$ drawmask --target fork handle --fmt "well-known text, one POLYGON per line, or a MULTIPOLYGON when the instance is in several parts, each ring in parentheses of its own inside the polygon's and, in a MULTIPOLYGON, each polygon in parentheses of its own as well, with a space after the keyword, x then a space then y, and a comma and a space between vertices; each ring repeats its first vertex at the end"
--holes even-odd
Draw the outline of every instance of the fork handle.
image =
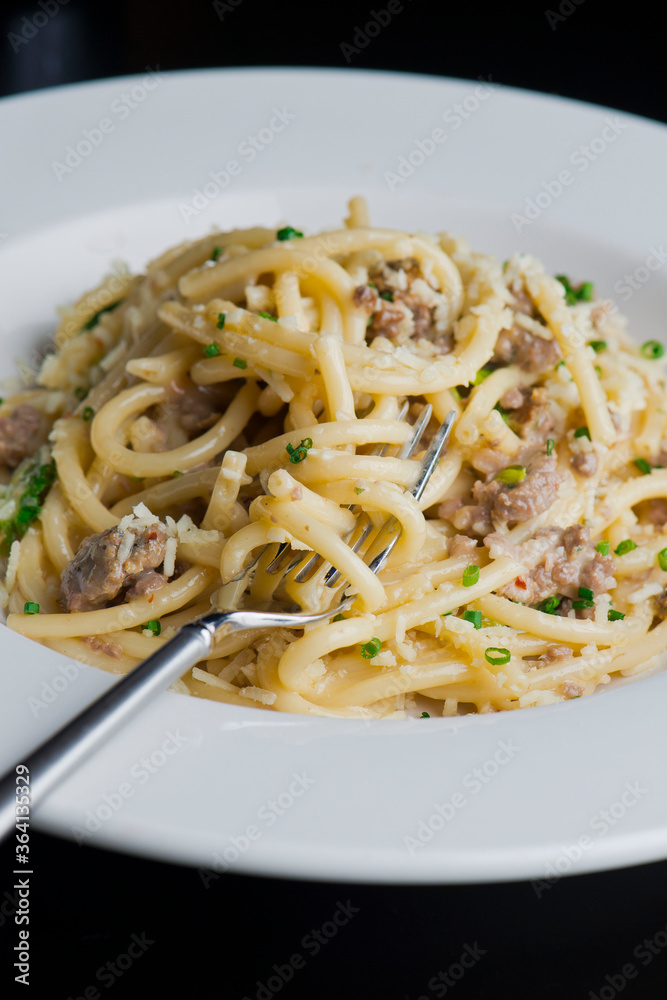
MULTIPOLYGON (((207 615, 207 620, 186 624, 158 650, 152 654, 21 762, 28 767, 31 808, 37 804, 78 764, 88 757, 96 747, 108 739, 118 727, 160 691, 164 690, 211 651, 213 639, 235 628, 232 614, 207 615)), ((10 833, 16 822, 16 786, 27 783, 13 769, 0 780, 0 840, 10 833)))

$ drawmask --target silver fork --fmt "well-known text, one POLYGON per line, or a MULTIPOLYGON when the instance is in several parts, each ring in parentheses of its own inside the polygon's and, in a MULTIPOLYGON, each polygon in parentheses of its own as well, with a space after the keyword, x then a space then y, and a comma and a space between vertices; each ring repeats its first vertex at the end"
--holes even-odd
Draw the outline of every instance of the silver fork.
MULTIPOLYGON (((31 806, 37 804, 75 768, 155 695, 166 688, 210 653, 215 643, 232 632, 275 627, 296 628, 324 621, 349 608, 357 598, 353 596, 344 597, 329 609, 314 613, 305 613, 274 601, 275 610, 251 610, 213 611, 184 626, 157 651, 140 664, 21 762, 29 771, 31 806)), ((456 416, 452 410, 438 429, 421 461, 419 475, 410 492, 419 501, 440 458, 456 416)), ((13 768, 0 781, 0 839, 9 833, 16 821, 16 774, 13 768)), ((368 565, 375 574, 381 571, 401 534, 400 523, 392 516, 381 528, 371 548, 374 552, 381 543, 382 548, 368 565)), ((409 457, 415 450, 431 415, 430 405, 420 414, 413 436, 399 452, 400 457, 409 457)), ((324 571, 325 566, 316 555, 305 559, 302 555, 290 563, 288 573, 302 563, 294 578, 324 571)), ((333 588, 341 575, 331 567, 324 574, 325 587, 333 588)), ((370 523, 354 539, 354 550, 358 551, 370 531, 370 523)), ((282 563, 281 554, 273 571, 277 571, 282 563)), ((246 576, 256 560, 241 574, 246 576)), ((346 583, 340 586, 343 596, 346 583)))

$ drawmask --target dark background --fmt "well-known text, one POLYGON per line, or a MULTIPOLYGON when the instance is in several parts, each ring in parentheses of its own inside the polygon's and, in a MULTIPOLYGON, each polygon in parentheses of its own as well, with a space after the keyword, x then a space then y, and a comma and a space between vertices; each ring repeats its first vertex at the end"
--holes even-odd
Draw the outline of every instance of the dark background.
MULTIPOLYGON (((202 1000, 224 997, 268 1000, 268 996, 416 1000, 439 996, 606 1000, 623 993, 627 1000, 662 997, 667 979, 667 934, 667 863, 596 875, 565 878, 540 893, 529 883, 465 887, 377 887, 293 882, 226 874, 205 888, 197 871, 123 856, 34 833, 31 841, 34 872, 31 902, 32 985, 22 993, 51 1000, 108 994, 130 998, 156 995, 202 1000), (359 910, 315 956, 301 944, 306 934, 331 920, 340 902, 359 910), (439 985, 432 979, 458 961, 466 945, 485 953, 461 980, 439 985), (97 978, 97 971, 126 952, 133 935, 144 938, 144 951, 122 975, 97 978), (298 951, 305 957, 305 966, 262 987, 298 951), (659 935, 653 952, 635 949, 659 935), (634 977, 620 971, 630 962, 637 971, 634 977)), ((327 4, 229 0, 225 3, 133 0, 116 3, 43 0, 47 12, 60 8, 25 44, 9 35, 32 31, 21 18, 43 20, 44 7, 35 2, 6 2, 0 15, 0 95, 89 79, 158 69, 250 65, 300 65, 391 69, 467 78, 489 77, 495 82, 583 99, 666 121, 664 34, 656 7, 638 3, 614 8, 600 0, 502 5, 430 3, 426 0, 406 0, 386 28, 356 53, 340 49, 385 1, 327 4)), ((0 990, 10 996, 13 984, 12 858, 6 848, 0 851, 0 934, 5 949, 0 960, 0 990)), ((19 155, 2 147, 0 155, 19 155)))

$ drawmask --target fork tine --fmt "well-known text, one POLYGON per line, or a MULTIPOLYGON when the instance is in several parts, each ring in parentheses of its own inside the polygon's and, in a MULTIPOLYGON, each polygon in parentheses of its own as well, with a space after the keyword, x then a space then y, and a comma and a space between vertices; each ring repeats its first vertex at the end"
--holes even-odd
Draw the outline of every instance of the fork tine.
MULTIPOLYGON (((432 413, 432 404, 426 404, 422 410, 418 419, 413 427, 413 436, 400 447, 397 457, 403 459, 410 458, 418 444, 429 421, 432 413)), ((294 582, 300 583, 305 581, 324 566, 325 562, 322 557, 315 553, 303 564, 294 577, 294 582)), ((367 516, 360 533, 358 524, 347 539, 354 539, 352 551, 357 552, 372 530, 372 523, 367 516)), ((330 567, 325 578, 325 584, 329 587, 335 586, 341 574, 334 567, 330 567)), ((405 419, 410 405, 406 399, 399 412, 398 419, 405 419)), ((389 446, 385 445, 377 452, 381 457, 385 454, 389 446)), ((353 513, 359 508, 356 504, 348 507, 353 513)), ((298 559, 290 566, 290 570, 302 560, 298 559)))

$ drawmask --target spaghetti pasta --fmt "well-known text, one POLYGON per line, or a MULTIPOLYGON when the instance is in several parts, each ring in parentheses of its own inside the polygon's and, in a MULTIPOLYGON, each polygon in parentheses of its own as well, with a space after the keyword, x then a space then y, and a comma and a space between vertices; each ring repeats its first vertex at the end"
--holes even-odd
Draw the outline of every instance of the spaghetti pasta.
POLYGON ((178 690, 232 704, 309 714, 362 717, 499 711, 552 703, 591 694, 615 675, 637 676, 659 663, 667 617, 667 472, 664 350, 655 341, 638 349, 611 303, 594 298, 592 285, 549 276, 535 258, 517 253, 504 263, 473 251, 459 238, 372 228, 365 199, 354 197, 344 229, 307 237, 290 227, 217 232, 166 251, 140 276, 124 278, 120 301, 106 282, 65 311, 33 388, 0 401, 0 530, 8 626, 61 652, 115 672, 129 670, 186 623, 211 608, 270 601, 280 591, 309 611, 325 610, 335 598, 318 569, 305 581, 266 572, 280 546, 321 555, 338 569, 357 599, 349 612, 324 624, 231 636, 177 685, 178 690), (433 404, 432 429, 452 407, 458 415, 450 447, 418 503, 410 493, 420 458, 396 457, 423 402, 433 404), (348 544, 358 510, 370 518, 369 551, 388 516, 401 522, 401 539, 378 578, 348 544))

